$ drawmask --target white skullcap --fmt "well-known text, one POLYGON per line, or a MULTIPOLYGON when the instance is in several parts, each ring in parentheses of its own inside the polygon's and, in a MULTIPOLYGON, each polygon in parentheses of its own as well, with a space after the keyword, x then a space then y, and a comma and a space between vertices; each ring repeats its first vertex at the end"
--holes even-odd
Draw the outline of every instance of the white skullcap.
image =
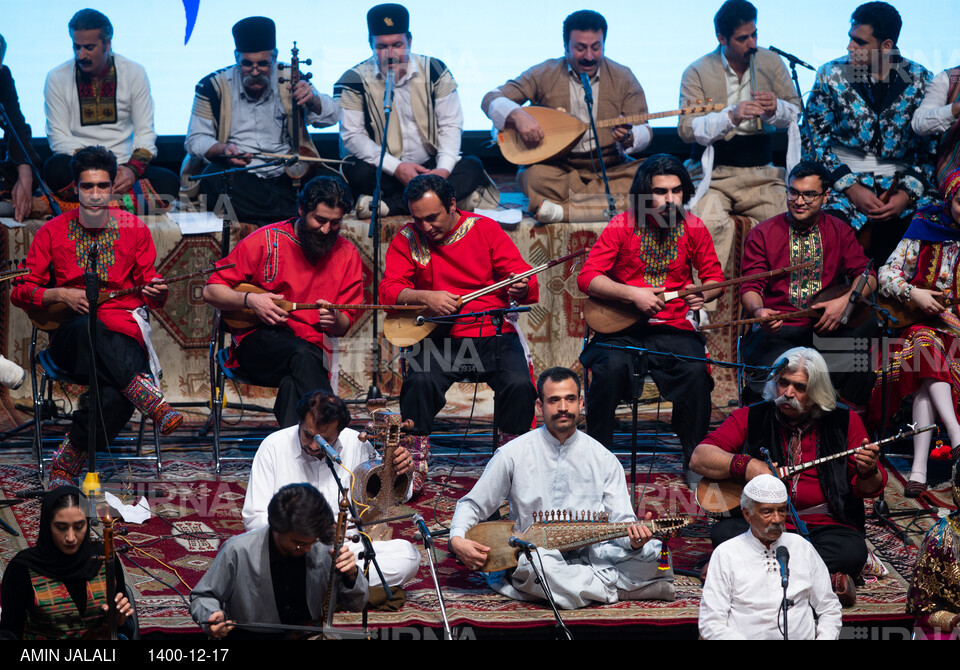
POLYGON ((788 495, 787 490, 782 481, 770 474, 762 474, 750 480, 744 487, 743 494, 750 499, 758 503, 784 503, 788 501, 788 495))

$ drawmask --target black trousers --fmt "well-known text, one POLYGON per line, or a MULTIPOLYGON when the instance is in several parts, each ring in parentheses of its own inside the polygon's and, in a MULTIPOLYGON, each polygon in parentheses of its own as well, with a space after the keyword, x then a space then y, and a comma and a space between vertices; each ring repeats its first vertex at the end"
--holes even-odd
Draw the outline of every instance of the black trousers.
MULTIPOLYGON (((826 565, 831 574, 839 572, 849 575, 856 581, 859 577, 867 559, 867 549, 864 535, 852 527, 835 524, 836 525, 807 526, 811 543, 826 565)), ((711 528, 711 541, 714 548, 723 542, 748 531, 750 526, 737 509, 737 516, 721 520, 711 528)))
POLYGON ((646 348, 656 351, 701 358, 705 355, 703 338, 700 334, 664 326, 638 326, 619 333, 595 335, 580 358, 583 366, 591 369, 591 383, 586 396, 587 432, 602 444, 612 449, 617 404, 623 399, 631 399, 640 392, 636 380, 650 374, 663 397, 673 403, 671 426, 682 443, 684 469, 688 469, 692 452, 707 433, 712 409, 710 394, 714 385, 704 363, 669 357, 606 348, 596 345, 605 344, 646 348))
MULTIPOLYGON (((135 376, 148 370, 146 351, 136 340, 126 335, 109 330, 98 319, 96 323, 95 344, 97 355, 97 377, 99 381, 100 411, 103 421, 103 429, 97 432, 97 449, 103 449, 115 439, 133 414, 134 406, 121 392, 135 376)), ((88 334, 88 316, 84 315, 62 324, 54 333, 49 348, 53 362, 78 383, 89 385, 92 373, 90 344, 88 334)), ((87 448, 93 408, 82 407, 75 410, 69 435, 71 444, 81 451, 87 448)))
POLYGON ((500 373, 496 374, 496 337, 470 338, 429 337, 403 353, 406 369, 400 395, 400 409, 403 417, 414 421, 413 434, 428 435, 432 432, 434 420, 446 403, 445 394, 454 382, 485 382, 496 392, 500 431, 512 434, 522 434, 530 429, 535 410, 536 392, 519 338, 514 332, 502 335, 500 373))
POLYGON ((281 428, 298 424, 296 406, 302 395, 318 389, 332 391, 324 352, 321 348, 298 337, 288 327, 262 325, 253 332, 245 336, 237 347, 236 356, 241 374, 253 384, 279 387, 273 412, 281 428))
MULTIPOLYGON (((457 201, 461 202, 483 185, 486 179, 482 164, 478 159, 472 156, 462 156, 447 179, 454 189, 457 201)), ((352 157, 341 168, 355 198, 365 195, 373 195, 376 183, 376 166, 352 157)), ((389 209, 389 215, 407 214, 408 210, 403 200, 404 185, 397 179, 384 173, 382 177, 382 200, 389 209)), ((422 165, 433 170, 436 166, 435 158, 422 165)))

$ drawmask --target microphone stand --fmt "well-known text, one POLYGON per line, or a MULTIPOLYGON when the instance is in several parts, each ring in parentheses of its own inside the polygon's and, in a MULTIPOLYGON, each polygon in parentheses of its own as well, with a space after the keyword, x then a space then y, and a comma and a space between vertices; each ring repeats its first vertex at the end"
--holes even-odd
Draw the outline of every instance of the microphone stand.
POLYGON ((96 343, 96 327, 99 302, 99 278, 97 272, 97 262, 100 251, 99 243, 95 242, 87 253, 88 268, 83 276, 85 285, 85 297, 88 304, 88 322, 87 331, 90 360, 88 412, 88 468, 82 488, 87 495, 91 506, 91 513, 95 508, 94 496, 99 496, 101 489, 99 475, 96 466, 97 434, 99 429, 106 427, 100 425, 99 420, 101 414, 96 343))
POLYGON ((797 70, 798 64, 814 72, 818 71, 814 67, 803 61, 790 53, 783 51, 771 45, 769 50, 784 58, 788 61, 791 72, 791 76, 798 95, 801 118, 805 116, 805 109, 803 97, 798 79, 797 70))
POLYGON ((8 115, 4 106, 0 103, 0 124, 11 133, 21 151, 25 161, 30 167, 34 178, 39 185, 39 188, 48 202, 54 215, 59 216, 62 212, 47 186, 42 179, 38 169, 33 163, 27 150, 8 115))
MULTIPOLYGON (((381 142, 380 154, 375 177, 375 186, 371 206, 371 218, 368 234, 372 239, 373 256, 372 261, 372 304, 379 305, 380 266, 380 248, 382 232, 382 225, 380 213, 380 206, 382 199, 382 180, 383 164, 387 148, 389 125, 393 107, 394 81, 395 74, 388 58, 384 96, 384 123, 381 142)), ((379 387, 381 356, 378 328, 379 322, 379 310, 372 310, 372 369, 371 382, 367 394, 367 401, 382 398, 382 393, 379 387)))
POLYGON ((616 202, 611 194, 602 151, 601 149, 593 111, 593 97, 592 88, 589 81, 589 77, 584 73, 580 73, 580 77, 584 92, 584 99, 587 106, 588 114, 594 140, 595 148, 600 165, 602 179, 603 179, 608 208, 604 213, 605 218, 610 219, 617 215, 616 202))
POLYGON ((568 640, 574 639, 570 631, 562 619, 552 595, 552 593, 542 575, 537 568, 532 556, 531 547, 536 548, 536 546, 529 543, 523 543, 520 547, 527 559, 528 563, 533 571, 535 576, 535 583, 540 584, 546 599, 550 606, 556 621, 555 632, 555 639, 560 639, 562 637, 568 640))
POLYGON ((428 560, 432 579, 437 596, 442 620, 445 639, 450 640, 454 639, 452 633, 446 611, 445 603, 436 570, 436 559, 434 553, 434 536, 428 529, 422 516, 419 513, 414 515, 413 520, 419 529, 422 537, 428 560))

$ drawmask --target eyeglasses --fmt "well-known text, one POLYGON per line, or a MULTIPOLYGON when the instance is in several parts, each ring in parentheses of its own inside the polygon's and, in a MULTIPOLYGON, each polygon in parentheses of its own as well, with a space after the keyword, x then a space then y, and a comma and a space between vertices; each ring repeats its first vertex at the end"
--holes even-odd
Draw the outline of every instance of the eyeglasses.
POLYGON ((249 71, 255 68, 261 71, 266 71, 272 66, 273 62, 272 60, 262 60, 254 62, 243 58, 239 63, 241 69, 249 71))
POLYGON ((788 201, 794 201, 801 199, 804 203, 808 204, 812 202, 816 199, 824 195, 825 192, 816 192, 812 191, 800 192, 788 187, 786 196, 788 201))

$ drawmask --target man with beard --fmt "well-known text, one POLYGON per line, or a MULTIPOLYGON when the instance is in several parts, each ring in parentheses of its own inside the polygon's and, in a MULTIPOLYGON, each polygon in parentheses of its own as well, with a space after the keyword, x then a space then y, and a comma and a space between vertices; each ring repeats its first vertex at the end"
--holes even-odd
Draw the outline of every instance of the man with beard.
POLYGON ((699 617, 699 629, 703 639, 757 639, 826 640, 838 639, 842 623, 840 604, 830 585, 830 577, 825 565, 810 543, 793 534, 784 534, 788 495, 783 483, 771 475, 763 473, 746 484, 741 497, 741 508, 749 526, 748 530, 717 548, 712 554, 710 568, 703 587, 699 617), (792 602, 784 631, 780 607, 784 596, 778 558, 783 552, 788 556, 789 584, 786 595, 792 602))
MULTIPOLYGON (((879 447, 869 443, 863 423, 857 414, 837 403, 826 363, 821 355, 813 349, 799 347, 783 352, 764 389, 764 402, 735 410, 725 422, 698 445, 691 460, 691 469, 705 477, 746 481, 770 471, 761 454, 761 448, 769 449, 772 461, 779 466, 794 466, 860 447, 858 451, 844 458, 834 458, 793 476, 788 482, 791 502, 809 532, 809 539, 833 575, 833 586, 845 606, 855 602, 854 580, 858 579, 867 558, 864 530, 864 499, 880 495, 886 483, 886 473, 879 463, 879 447)), ((750 521, 735 515, 718 522, 710 532, 714 547, 746 530, 750 521)), ((796 531, 792 519, 787 520, 788 529, 796 531)))
POLYGON ((612 449, 616 407, 621 399, 634 397, 639 391, 636 381, 650 373, 662 396, 673 403, 672 424, 682 444, 685 473, 693 450, 706 433, 710 419, 713 382, 703 362, 607 348, 599 345, 629 346, 699 358, 705 356, 705 340, 697 330, 694 314, 707 302, 719 297, 721 289, 708 290, 665 303, 654 288, 670 291, 693 286, 693 269, 697 270, 701 284, 724 280, 709 233, 701 221, 682 209, 694 192, 690 177, 679 160, 663 153, 647 158, 638 168, 630 190, 632 208, 610 221, 591 250, 577 280, 579 289, 593 298, 628 303, 637 309, 637 323, 618 332, 595 335, 579 359, 598 382, 590 385, 587 397, 587 433, 607 447, 612 449))
MULTIPOLYGON (((262 164, 266 161, 253 154, 297 154, 299 149, 315 156, 320 156, 306 129, 307 124, 320 128, 336 124, 340 117, 340 106, 331 98, 316 91, 306 79, 300 79, 292 92, 289 84, 279 82, 280 70, 277 62, 276 27, 271 19, 263 17, 248 17, 233 25, 236 64, 208 75, 198 83, 185 145, 189 158, 184 167, 184 173, 217 172, 231 168, 262 164), (293 128, 292 110, 294 104, 301 106, 301 127, 293 128)), ((224 210, 227 216, 234 214, 239 221, 263 224, 294 216, 297 209, 297 187, 282 165, 234 174, 230 178, 229 203, 220 202, 224 178, 202 179, 199 188, 209 211, 224 210)), ((333 175, 337 173, 324 167, 316 167, 310 174, 333 175)))
MULTIPOLYGON (((788 211, 760 224, 748 234, 744 247, 742 274, 747 276, 813 261, 813 267, 770 278, 747 281, 740 285, 740 299, 746 318, 768 318, 809 308, 823 309, 820 316, 780 319, 755 324, 743 339, 742 359, 745 364, 770 367, 783 350, 797 346, 814 346, 814 342, 843 338, 870 338, 876 329, 875 320, 871 318, 859 327, 841 325, 841 318, 859 276, 867 269, 869 262, 855 238, 853 228, 821 210, 829 192, 829 174, 821 164, 801 161, 790 173, 787 200, 788 211), (835 293, 834 297, 817 299, 824 292, 835 293), (843 288, 845 281, 853 285, 843 288)), ((842 400, 855 409, 864 409, 869 401, 874 377, 872 369, 858 372, 836 366, 830 376, 842 400)), ((759 401, 765 380, 747 381, 744 391, 744 405, 759 401)), ((876 287, 876 274, 872 270, 863 293, 868 296, 876 287)))
MULTIPOLYGON (((458 501, 450 529, 450 549, 467 568, 475 571, 483 565, 491 548, 464 536, 468 530, 495 512, 506 497, 509 502, 512 517, 516 519, 515 531, 518 536, 529 528, 536 512, 554 510, 582 510, 609 514, 609 522, 633 522, 637 520, 628 494, 624 472, 617 458, 600 444, 577 429, 583 399, 578 375, 567 368, 555 367, 545 371, 538 377, 536 408, 545 423, 539 430, 531 431, 498 450, 471 491, 458 501)), ((653 540, 650 528, 635 524, 629 527, 627 537, 591 545, 571 552, 538 549, 542 570, 558 607, 571 610, 595 602, 610 603, 622 600, 674 600, 673 569, 659 570, 660 541, 653 540)), ((544 600, 543 587, 524 556, 514 570, 482 574, 492 589, 516 600, 544 600)))
MULTIPOLYGON (((562 110, 586 123, 590 122, 582 80, 586 77, 597 94, 593 115, 596 121, 647 113, 644 91, 630 69, 603 56, 608 24, 603 16, 592 10, 581 10, 568 15, 563 24, 564 57, 545 61, 487 94, 482 101, 482 109, 498 129, 513 128, 529 148, 539 146, 545 137, 543 127, 521 106, 525 103, 562 110)), ((622 202, 638 164, 626 157, 640 152, 651 143, 652 132, 648 125, 621 124, 608 130, 600 129, 595 143, 592 131, 587 131, 565 156, 523 168, 517 177, 529 201, 529 208, 539 223, 599 221, 605 218, 608 207, 603 180, 596 159, 597 141, 603 158, 611 194, 622 202)))
POLYGON ((339 234, 343 216, 354 205, 347 185, 339 177, 317 177, 306 184, 299 197, 297 218, 264 227, 243 239, 220 264, 235 262, 236 266, 211 275, 203 292, 204 299, 220 311, 251 310, 260 323, 255 326, 232 331, 233 339, 228 365, 239 368, 243 376, 253 383, 279 387, 275 407, 275 415, 281 428, 298 424, 296 404, 303 395, 316 389, 331 391, 328 357, 336 344, 330 339, 345 335, 358 315, 357 310, 307 309, 286 312, 273 301, 282 299, 298 303, 362 304, 362 266, 358 250, 339 234), (233 289, 241 283, 253 284, 264 292, 243 292, 233 289))
POLYGON ((692 159, 701 163, 703 175, 692 212, 703 219, 712 237, 719 260, 726 270, 735 237, 732 215, 746 216, 754 224, 783 212, 785 206, 783 170, 773 166, 772 138, 775 128, 786 128, 788 132, 788 164, 797 160, 801 148, 798 126, 799 99, 786 68, 778 55, 757 46, 757 9, 748 0, 727 0, 713 18, 719 47, 688 66, 681 77, 680 105, 686 105, 698 100, 709 100, 726 106, 719 112, 681 116, 678 123, 678 133, 683 140, 692 145, 692 159), (756 67, 750 68, 751 55, 756 67))
MULTIPOLYGON (((82 9, 73 16, 68 24, 75 58, 48 72, 44 88, 44 108, 46 119, 46 133, 53 154, 43 166, 44 180, 59 197, 76 200, 77 192, 70 166, 72 156, 83 147, 101 145, 116 155, 119 167, 113 187, 118 194, 128 193, 139 179, 149 180, 155 192, 175 199, 179 192, 179 179, 169 170, 149 165, 157 154, 154 124, 154 104, 147 75, 143 67, 111 51, 113 27, 106 15, 92 9, 82 9)), ((141 184, 140 191, 145 195, 151 192, 141 184)))

